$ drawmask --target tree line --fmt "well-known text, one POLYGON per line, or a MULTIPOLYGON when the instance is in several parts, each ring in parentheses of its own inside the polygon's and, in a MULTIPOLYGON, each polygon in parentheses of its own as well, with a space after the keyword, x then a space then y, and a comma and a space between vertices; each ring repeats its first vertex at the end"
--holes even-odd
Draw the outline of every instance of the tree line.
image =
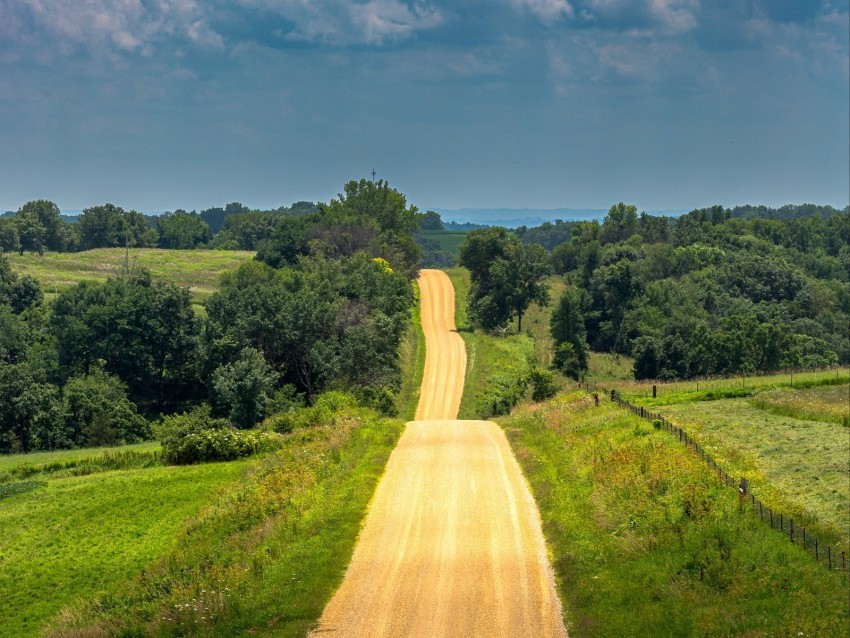
POLYGON ((254 425, 266 415, 315 402, 324 391, 341 389, 354 394, 360 402, 391 414, 399 384, 398 346, 410 319, 413 297, 411 281, 418 273, 420 252, 411 235, 422 215, 386 182, 361 180, 347 183, 339 197, 302 215, 279 215, 255 259, 223 277, 220 289, 206 300, 206 316, 200 319, 192 310, 188 291, 134 267, 104 282, 82 282, 46 303, 36 280, 13 272, 6 257, 0 254, 0 452, 29 451, 138 441, 150 437, 152 419, 197 408, 245 429, 254 425))
POLYGON ((311 202, 296 202, 289 206, 267 211, 252 210, 238 202, 233 202, 224 207, 188 212, 181 209, 159 215, 146 215, 108 203, 84 209, 78 217, 63 216, 58 206, 49 200, 34 200, 24 204, 17 212, 0 217, 0 252, 34 252, 42 254, 46 251, 69 252, 115 247, 180 249, 206 248, 228 250, 256 250, 262 242, 268 240, 280 217, 305 215, 317 212, 318 206, 311 202))
POLYGON ((807 205, 771 209, 756 207, 698 209, 676 218, 639 213, 635 206, 619 203, 611 207, 602 221, 558 222, 512 232, 501 227, 472 231, 461 248, 460 264, 469 268, 473 282, 468 313, 483 328, 503 330, 515 318, 521 331, 521 319, 529 303, 547 303, 542 277, 550 273, 564 278, 568 289, 555 305, 551 325, 555 348, 555 366, 576 379, 587 373, 587 350, 618 353, 634 357, 635 378, 682 379, 704 376, 776 371, 789 368, 815 368, 850 363, 850 288, 850 211, 807 205))

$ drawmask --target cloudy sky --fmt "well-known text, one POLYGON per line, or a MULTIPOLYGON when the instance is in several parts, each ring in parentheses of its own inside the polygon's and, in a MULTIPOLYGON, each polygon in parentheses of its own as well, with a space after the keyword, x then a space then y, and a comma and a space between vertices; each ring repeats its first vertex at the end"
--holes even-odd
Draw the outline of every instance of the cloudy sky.
POLYGON ((237 200, 253 207, 272 207, 302 199, 328 201, 348 179, 367 176, 373 168, 420 207, 553 207, 605 208, 621 199, 647 209, 688 209, 713 204, 816 202, 844 207, 850 197, 849 3, 835 0, 73 0, 0 0, 0 210, 13 210, 29 199, 49 198, 68 211, 108 201, 142 211, 204 208, 237 200))

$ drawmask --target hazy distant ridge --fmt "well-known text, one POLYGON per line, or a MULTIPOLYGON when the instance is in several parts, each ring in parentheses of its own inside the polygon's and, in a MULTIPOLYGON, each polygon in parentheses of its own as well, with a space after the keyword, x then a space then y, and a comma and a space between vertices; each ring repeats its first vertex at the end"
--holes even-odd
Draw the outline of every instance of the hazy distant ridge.
MULTIPOLYGON (((546 221, 554 221, 558 219, 565 221, 592 220, 602 220, 607 213, 607 209, 584 209, 562 208, 547 209, 529 208, 466 208, 454 209, 432 208, 440 214, 443 220, 461 223, 471 223, 497 225, 512 227, 524 225, 529 226, 539 225, 546 221)), ((677 216, 683 214, 684 210, 647 210, 654 215, 677 216)))

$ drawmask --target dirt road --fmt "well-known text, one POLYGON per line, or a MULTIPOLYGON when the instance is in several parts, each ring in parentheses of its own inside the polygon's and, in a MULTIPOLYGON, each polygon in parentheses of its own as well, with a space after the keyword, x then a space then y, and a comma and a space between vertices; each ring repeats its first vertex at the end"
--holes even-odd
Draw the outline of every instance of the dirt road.
POLYGON ((416 421, 409 423, 390 459, 376 492, 342 586, 325 609, 313 637, 379 638, 404 637, 429 638, 502 637, 535 638, 566 637, 543 540, 537 509, 501 428, 490 422, 447 420, 455 418, 463 388, 465 356, 462 339, 453 331, 454 295, 450 280, 443 272, 425 270, 420 277, 423 325, 427 346, 426 367, 416 421))

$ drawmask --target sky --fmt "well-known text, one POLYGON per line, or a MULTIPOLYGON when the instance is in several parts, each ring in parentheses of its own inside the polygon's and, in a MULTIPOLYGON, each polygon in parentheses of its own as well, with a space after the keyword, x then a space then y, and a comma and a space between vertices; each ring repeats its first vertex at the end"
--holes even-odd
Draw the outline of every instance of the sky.
POLYGON ((0 0, 0 210, 15 210, 28 200, 46 198, 68 211, 108 202, 145 212, 201 209, 237 200, 255 208, 272 208, 299 200, 329 201, 349 179, 368 177, 373 169, 420 208, 606 208, 621 200, 647 210, 685 210, 712 205, 814 203, 845 207, 850 199, 850 27, 847 2, 829 0, 325 0, 0 0))

